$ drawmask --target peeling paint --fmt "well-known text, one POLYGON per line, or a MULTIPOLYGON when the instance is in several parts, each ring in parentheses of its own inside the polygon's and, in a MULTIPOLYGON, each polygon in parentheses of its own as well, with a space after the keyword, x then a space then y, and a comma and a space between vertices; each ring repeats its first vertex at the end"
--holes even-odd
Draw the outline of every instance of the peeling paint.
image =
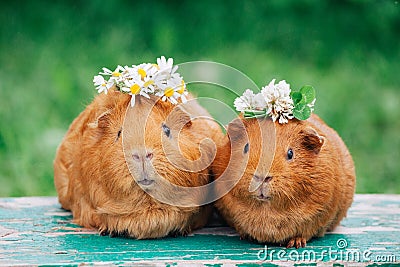
POLYGON ((266 246, 241 240, 234 229, 227 227, 211 227, 198 230, 187 237, 167 238, 152 240, 137 240, 126 238, 113 238, 100 236, 97 231, 86 229, 72 223, 71 213, 61 209, 55 197, 38 197, 10 198, 0 199, 0 266, 19 265, 124 265, 163 266, 259 266, 333 266, 361 266, 387 264, 391 266, 400 263, 400 195, 355 195, 355 201, 346 218, 338 228, 321 238, 312 239, 304 249, 288 249, 276 246, 266 246), (336 250, 338 256, 351 252, 371 252, 371 259, 345 260, 331 259, 323 253, 329 250, 336 250), (314 252, 316 260, 293 260, 290 255, 314 252), (265 250, 281 252, 286 256, 279 258, 275 253, 264 262, 258 256, 265 250), (383 256, 396 262, 387 262, 377 261, 377 256, 383 256))

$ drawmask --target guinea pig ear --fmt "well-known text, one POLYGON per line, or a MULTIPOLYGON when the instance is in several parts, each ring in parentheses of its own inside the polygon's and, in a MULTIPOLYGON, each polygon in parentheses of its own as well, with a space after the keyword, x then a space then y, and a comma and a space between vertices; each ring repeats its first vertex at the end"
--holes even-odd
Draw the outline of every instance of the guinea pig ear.
POLYGON ((303 135, 302 145, 308 150, 313 151, 317 155, 320 151, 324 143, 325 139, 324 137, 319 135, 316 130, 310 127, 304 128, 301 132, 303 135))
POLYGON ((231 141, 236 141, 242 138, 245 134, 246 130, 244 124, 242 120, 238 118, 236 118, 228 124, 227 128, 227 132, 231 141))
POLYGON ((95 121, 93 122, 88 123, 88 126, 91 128, 104 128, 108 126, 108 115, 112 114, 111 113, 111 109, 105 111, 104 112, 97 116, 95 121))
POLYGON ((178 131, 182 129, 184 127, 190 127, 192 124, 190 115, 180 107, 176 106, 167 117, 166 121, 166 125, 172 129, 178 130, 178 131))

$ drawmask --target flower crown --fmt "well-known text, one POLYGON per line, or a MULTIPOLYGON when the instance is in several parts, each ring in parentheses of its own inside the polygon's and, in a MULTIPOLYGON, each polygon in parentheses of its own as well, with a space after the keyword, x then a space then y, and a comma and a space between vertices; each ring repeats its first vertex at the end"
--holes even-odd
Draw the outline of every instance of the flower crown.
POLYGON ((187 93, 186 89, 186 85, 180 74, 176 72, 179 66, 173 66, 173 59, 169 57, 168 61, 163 55, 161 58, 157 58, 157 64, 143 63, 139 65, 125 66, 123 67, 118 65, 116 69, 112 71, 106 68, 102 68, 103 72, 100 72, 99 75, 94 76, 93 82, 99 94, 103 92, 106 94, 115 84, 117 91, 131 95, 131 106, 135 106, 135 98, 139 95, 148 98, 152 95, 159 96, 163 102, 167 100, 173 104, 178 104, 179 98, 184 104, 187 100, 186 97, 187 93), (107 76, 109 80, 107 80, 102 76, 107 76))
POLYGON ((309 118, 314 109, 315 99, 315 89, 311 86, 304 86, 297 92, 291 92, 290 86, 284 79, 275 85, 275 78, 269 84, 263 87, 260 93, 254 94, 255 93, 248 88, 243 94, 243 95, 235 99, 234 104, 236 110, 243 113, 245 118, 258 118, 270 116, 275 123, 276 119, 280 123, 288 123, 288 120, 295 118, 301 120, 305 120, 309 118))

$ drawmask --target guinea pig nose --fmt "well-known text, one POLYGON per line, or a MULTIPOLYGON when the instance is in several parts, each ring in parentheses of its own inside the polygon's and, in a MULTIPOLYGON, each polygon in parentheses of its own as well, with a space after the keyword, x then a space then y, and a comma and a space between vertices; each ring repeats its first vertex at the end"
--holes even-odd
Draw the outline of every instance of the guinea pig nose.
POLYGON ((272 180, 272 176, 265 176, 265 177, 262 175, 255 175, 253 176, 256 181, 261 182, 270 182, 272 180))
POLYGON ((273 177, 271 176, 267 176, 264 178, 264 182, 270 182, 271 181, 273 177))
POLYGON ((134 153, 133 152, 132 156, 135 161, 140 161, 141 159, 142 158, 138 155, 140 154, 134 153))
POLYGON ((132 158, 136 161, 142 161, 151 160, 153 157, 153 153, 149 151, 133 151, 132 156, 132 158))

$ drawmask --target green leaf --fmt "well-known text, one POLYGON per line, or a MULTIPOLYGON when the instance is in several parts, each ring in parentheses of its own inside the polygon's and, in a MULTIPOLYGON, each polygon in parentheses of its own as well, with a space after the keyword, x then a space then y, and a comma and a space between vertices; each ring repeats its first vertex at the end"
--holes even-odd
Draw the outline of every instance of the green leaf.
POLYGON ((302 93, 298 92, 293 92, 292 91, 291 96, 295 105, 301 102, 302 98, 303 98, 302 93))
POLYGON ((311 115, 311 108, 305 104, 300 104, 302 105, 297 105, 293 110, 293 114, 296 119, 300 120, 304 120, 308 119, 311 115))
POLYGON ((315 90, 312 86, 306 85, 301 88, 299 92, 302 94, 304 103, 308 104, 312 102, 315 98, 315 90))

